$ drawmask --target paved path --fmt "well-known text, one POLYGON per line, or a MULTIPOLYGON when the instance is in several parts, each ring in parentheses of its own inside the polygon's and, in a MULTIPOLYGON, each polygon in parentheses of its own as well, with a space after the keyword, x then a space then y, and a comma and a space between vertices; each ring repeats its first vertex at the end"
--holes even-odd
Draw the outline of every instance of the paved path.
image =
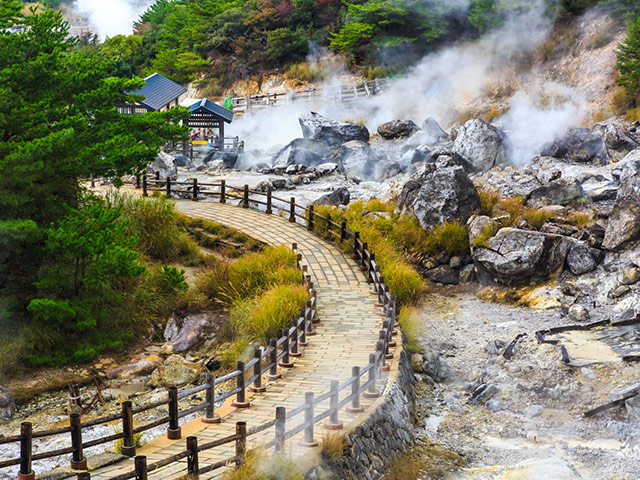
MULTIPOLYGON (((305 349, 302 357, 295 359, 295 368, 284 371, 282 379, 268 385, 268 391, 251 397, 252 407, 247 409, 234 409, 226 405, 216 411, 224 416, 221 424, 205 425, 198 419, 182 426, 182 438, 195 434, 201 443, 235 434, 235 422, 246 421, 249 428, 273 419, 276 406, 285 406, 289 410, 303 403, 304 392, 311 391, 319 394, 329 390, 329 381, 337 379, 343 381, 350 377, 352 366, 367 366, 369 354, 374 352, 381 324, 381 310, 375 306, 375 298, 355 262, 333 245, 308 232, 303 226, 291 223, 279 216, 217 203, 178 201, 177 206, 180 211, 192 217, 201 217, 237 229, 269 244, 275 245, 297 243, 317 292, 317 312, 321 322, 317 327, 317 335, 309 337, 311 344, 305 349)), ((146 455, 150 464, 186 449, 184 440, 171 441, 159 437, 138 450, 138 455, 146 455)), ((119 474, 133 470, 133 460, 125 461, 90 472, 92 480, 105 480, 119 474)), ((201 466, 234 456, 234 444, 229 445, 201 452, 199 458, 201 466)), ((184 460, 150 475, 150 478, 174 478, 187 471, 184 460)), ((249 437, 249 448, 272 441, 274 437, 273 428, 249 437)), ((287 444, 288 453, 296 457, 305 451, 296 437, 287 444)), ((299 415, 286 425, 288 429, 303 422, 303 415, 299 415)), ((342 412, 340 418, 346 426, 354 417, 342 412)), ((320 425, 316 430, 316 441, 326 433, 320 425)), ((216 478, 217 472, 200 478, 216 478)), ((363 398, 363 407, 367 405, 367 400, 363 398)))

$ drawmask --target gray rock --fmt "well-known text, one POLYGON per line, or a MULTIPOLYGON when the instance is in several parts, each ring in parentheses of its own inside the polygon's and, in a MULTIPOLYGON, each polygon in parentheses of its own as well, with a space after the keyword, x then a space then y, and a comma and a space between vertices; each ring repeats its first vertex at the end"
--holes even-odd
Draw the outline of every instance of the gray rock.
POLYGON ((400 174, 404 171, 400 163, 394 160, 384 158, 376 163, 374 169, 374 173, 372 179, 377 182, 383 182, 388 179, 396 176, 400 174))
POLYGON ((399 163, 403 170, 406 170, 409 166, 422 163, 423 164, 433 162, 434 158, 432 157, 430 147, 423 145, 408 151, 403 154, 400 159, 399 163))
POLYGON ((621 283, 624 285, 632 285, 640 280, 640 269, 634 266, 629 267, 623 267, 621 270, 621 283))
POLYGON ((181 318, 174 316, 171 317, 165 326, 164 335, 166 343, 163 346, 163 350, 167 353, 181 352, 190 349, 202 341, 206 338, 207 328, 209 325, 209 319, 207 314, 197 314, 181 318))
POLYGON ((322 175, 324 175, 332 173, 337 170, 338 166, 337 163, 326 162, 316 166, 316 172, 322 175))
POLYGON ((571 247, 567 256, 567 265, 572 273, 575 275, 581 275, 592 271, 597 267, 597 262, 590 248, 586 245, 582 243, 574 243, 571 247))
POLYGON ((541 153, 542 155, 579 163, 595 162, 602 163, 607 163, 607 150, 603 139, 598 135, 591 133, 590 129, 582 128, 572 128, 562 137, 558 138, 544 147, 541 153))
POLYGON ((271 165, 274 167, 286 167, 293 164, 297 164, 309 166, 315 166, 321 164, 323 160, 321 153, 324 147, 322 143, 317 141, 299 138, 292 141, 287 145, 278 151, 271 159, 271 165))
POLYGON ((495 283, 505 285, 523 285, 534 279, 543 279, 563 268, 567 255, 574 241, 561 236, 532 231, 520 230, 512 228, 503 228, 488 242, 489 248, 480 247, 474 251, 473 258, 480 281, 484 283, 495 283))
MULTIPOLYGON (((630 292, 630 288, 626 285, 618 285, 617 287, 611 290, 607 294, 609 298, 616 299, 621 297, 625 295, 630 292)), ((633 309, 631 309, 631 314, 630 319, 635 317, 635 313, 633 309)), ((615 321, 622 320, 622 318, 620 318, 615 321)))
POLYGON ((376 166, 382 159, 367 143, 357 140, 353 140, 345 143, 337 150, 331 160, 335 160, 338 166, 338 170, 351 178, 366 179, 373 177, 376 172, 376 166))
POLYGON ((574 321, 580 322, 584 322, 589 319, 590 315, 587 309, 583 305, 576 304, 569 306, 568 313, 569 317, 574 321))
POLYGON ((304 138, 319 141, 330 146, 338 146, 348 141, 356 140, 368 143, 370 135, 368 130, 365 125, 347 123, 343 123, 332 121, 314 112, 310 112, 299 117, 299 122, 301 126, 304 138))
POLYGON ((348 205, 350 201, 350 193, 347 187, 343 186, 334 190, 329 194, 323 195, 313 202, 316 205, 348 205))
POLYGON ((472 263, 464 266, 460 271, 459 276, 459 283, 470 283, 476 280, 475 267, 472 263))
POLYGON ((0 385, 0 420, 8 420, 12 418, 15 412, 15 400, 13 396, 10 391, 0 385))
POLYGON ((437 121, 430 117, 425 119, 422 126, 423 133, 427 134, 431 139, 431 143, 435 144, 447 140, 449 136, 441 127, 437 121))
POLYGON ((592 201, 597 202, 611 200, 615 200, 619 186, 619 184, 615 182, 606 180, 599 181, 593 178, 591 178, 581 184, 581 187, 585 196, 590 197, 592 201))
POLYGON ((616 388, 610 392, 608 396, 611 401, 616 401, 621 399, 635 394, 636 395, 640 394, 640 380, 639 380, 625 387, 616 388))
POLYGON ((623 181, 630 177, 640 174, 640 147, 632 151, 612 167, 611 172, 612 176, 619 181, 623 181))
POLYGON ((576 181, 567 183, 561 180, 558 180, 539 187, 532 192, 527 200, 527 206, 536 207, 540 207, 546 205, 568 205, 584 197, 584 192, 580 184, 576 181))
POLYGON ((472 392, 471 397, 469 401, 474 404, 483 404, 490 400, 494 395, 498 393, 498 389, 494 385, 488 384, 483 384, 478 387, 472 392))
POLYGON ((441 358, 440 354, 433 350, 431 350, 422 355, 423 365, 422 373, 426 374, 436 382, 440 382, 449 377, 449 368, 441 358))
POLYGON ((167 358, 162 366, 152 372, 150 382, 155 387, 161 386, 166 387, 176 386, 177 387, 186 385, 195 381, 204 371, 203 367, 193 362, 189 362, 179 355, 172 355, 167 358))
POLYGON ((210 164, 211 162, 222 161, 223 167, 227 169, 233 169, 238 159, 238 154, 231 152, 226 152, 212 151, 204 158, 203 163, 210 164))
POLYGON ((530 405, 525 408, 525 409, 523 413, 525 417, 532 418, 534 418, 540 416, 544 409, 545 408, 541 405, 530 405))
POLYGON ((625 401, 625 407, 631 419, 636 422, 640 422, 640 396, 636 396, 629 399, 625 401))
POLYGON ((602 137, 606 146, 610 149, 617 151, 632 150, 639 146, 635 139, 625 132, 619 127, 617 125, 609 124, 610 125, 596 124, 592 130, 593 133, 602 137))
POLYGON ((486 231, 491 230, 491 236, 494 235, 498 228, 497 222, 488 216, 481 216, 474 216, 470 218, 467 224, 469 235, 470 244, 473 245, 475 240, 480 237, 484 237, 486 231))
POLYGON ((269 181, 272 185, 274 189, 282 189, 286 188, 287 183, 286 179, 282 178, 273 177, 268 179, 269 181))
POLYGON ((459 276, 457 271, 452 268, 448 265, 442 265, 426 272, 427 277, 434 283, 439 283, 447 285, 457 285, 459 282, 459 276))
POLYGON ((474 171, 486 171, 499 164, 505 163, 506 159, 506 138, 503 132, 497 128, 479 119, 474 119, 466 122, 459 130, 453 145, 453 153, 461 157, 469 166, 474 171))
POLYGON ((480 200, 474 185, 466 174, 463 168, 458 166, 438 169, 434 164, 429 164, 419 173, 411 177, 403 187, 396 206, 396 213, 415 216, 423 228, 427 229, 447 221, 458 221, 465 224, 468 218, 476 211, 480 209, 480 200))
POLYGON ((174 158, 174 164, 178 167, 194 168, 193 167, 193 165, 189 158, 183 155, 175 155, 174 158))
POLYGON ((393 139, 411 136, 420 129, 412 120, 394 120, 394 121, 383 123, 377 129, 378 134, 385 139, 393 139))
POLYGON ((169 178, 172 180, 176 180, 178 175, 177 168, 174 158, 170 155, 166 153, 161 151, 156 159, 147 167, 147 171, 151 174, 159 173, 161 179, 165 179, 169 178))
POLYGON ((604 249, 609 250, 617 251, 640 237, 640 175, 633 175, 622 180, 612 212, 608 220, 604 240, 602 245, 604 249))

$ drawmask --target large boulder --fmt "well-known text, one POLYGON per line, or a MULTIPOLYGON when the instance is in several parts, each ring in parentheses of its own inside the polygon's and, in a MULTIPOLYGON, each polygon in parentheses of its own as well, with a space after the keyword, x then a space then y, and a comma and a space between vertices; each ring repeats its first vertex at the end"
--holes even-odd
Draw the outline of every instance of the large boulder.
POLYGON ((541 153, 542 155, 579 163, 593 162, 602 163, 607 163, 607 149, 602 137, 592 133, 588 128, 572 128, 563 136, 555 140, 544 147, 541 153))
POLYGON ((190 349, 205 339, 207 332, 207 328, 209 325, 209 319, 207 314, 196 314, 181 318, 172 316, 167 323, 164 331, 165 343, 162 349, 167 353, 181 352, 190 349))
POLYGON ((569 183, 561 179, 559 180, 550 182, 537 188, 530 193, 527 202, 527 206, 534 207, 541 207, 547 205, 561 205, 565 206, 584 198, 585 194, 580 184, 575 180, 569 183))
POLYGON ((192 362, 187 361, 182 357, 178 355, 172 355, 167 358, 162 366, 152 372, 150 383, 153 387, 170 387, 174 386, 179 387, 192 383, 205 371, 204 367, 192 362))
POLYGON ((10 391, 0 385, 0 420, 8 420, 12 418, 15 412, 15 400, 13 396, 10 391))
POLYGON ((339 171, 349 177, 362 180, 372 178, 375 173, 375 166, 383 159, 371 147, 369 144, 359 140, 353 140, 342 144, 330 159, 338 164, 339 171))
POLYGON ((474 119, 466 122, 463 126, 459 128, 458 133, 453 145, 453 153, 463 159, 471 170, 476 171, 486 171, 495 166, 506 162, 507 155, 506 144, 506 136, 502 131, 490 124, 478 119, 474 119))
POLYGON ((301 126, 304 138, 319 141, 330 146, 338 146, 346 142, 357 140, 363 142, 368 142, 370 134, 366 126, 359 124, 337 122, 330 120, 315 112, 310 112, 299 117, 299 122, 301 126))
POLYGON ((618 251, 640 238, 640 175, 636 174, 624 178, 618 191, 613 210, 609 216, 602 247, 606 250, 618 251))
POLYGON ((411 177, 403 187, 396 206, 396 213, 415 216, 423 228, 427 229, 447 221, 458 221, 464 224, 475 211, 480 210, 480 199, 476 189, 462 167, 457 166, 438 168, 433 164, 427 164, 424 169, 411 177))
POLYGON ((636 148, 640 145, 632 136, 625 132, 619 127, 613 124, 603 125, 605 124, 596 124, 591 132, 602 137, 606 146, 610 149, 616 151, 630 151, 636 148))
POLYGON ((317 141, 301 138, 297 138, 279 150, 271 159, 271 165, 274 167, 286 167, 293 164, 300 164, 308 166, 315 166, 323 163, 322 157, 323 151, 326 147, 323 143, 317 141))
POLYGON ((422 145, 415 148, 408 150, 400 157, 399 164, 405 171, 410 165, 430 163, 435 161, 432 155, 431 149, 426 145, 422 145))
POLYGON ((569 269, 574 275, 581 275, 593 271, 597 265, 597 260, 590 247, 580 242, 576 242, 571 247, 567 256, 566 262, 569 269))
POLYGON ((105 372, 108 378, 126 378, 147 375, 162 365, 163 361, 162 357, 157 354, 148 352, 135 355, 132 359, 131 362, 125 365, 117 366, 109 369, 105 372))
POLYGON ((568 253, 573 243, 571 239, 562 236, 511 228, 504 228, 488 241, 488 248, 480 247, 475 250, 473 258, 479 278, 482 283, 509 285, 523 285, 535 279, 543 279, 563 268, 568 253))
POLYGON ((383 123, 377 129, 378 134, 385 139, 393 139, 411 136, 420 129, 417 124, 411 120, 394 120, 394 121, 383 123))
POLYGON ((215 162, 222 163, 222 166, 227 169, 233 169, 238 159, 238 154, 231 152, 224 152, 212 151, 204 158, 203 163, 208 164, 215 162))
POLYGON ((423 121, 422 127, 422 131, 424 135, 429 137, 429 143, 433 144, 448 140, 448 134, 444 131, 436 120, 430 117, 423 121))
POLYGON ((332 205, 336 206, 341 205, 348 205, 350 201, 350 193, 347 187, 343 186, 334 190, 330 193, 322 196, 312 203, 316 205, 332 205))
POLYGON ((629 153, 621 160, 614 165, 611 169, 611 173, 615 180, 623 181, 628 178, 639 173, 640 173, 640 148, 637 148, 629 153))
POLYGON ((151 174, 159 173, 160 179, 165 179, 169 178, 172 180, 176 180, 178 175, 177 168, 174 158, 170 155, 164 152, 160 152, 155 160, 147 167, 147 171, 151 174))

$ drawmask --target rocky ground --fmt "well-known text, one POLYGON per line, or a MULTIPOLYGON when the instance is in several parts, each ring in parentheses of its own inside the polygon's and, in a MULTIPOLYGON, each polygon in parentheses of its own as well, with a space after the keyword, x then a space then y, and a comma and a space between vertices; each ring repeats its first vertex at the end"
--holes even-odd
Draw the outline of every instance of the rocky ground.
MULTIPOLYGON (((636 383, 640 377, 640 364, 625 362, 594 335, 581 343, 568 334, 561 341, 574 356, 572 367, 563 363, 560 345, 541 344, 536 341, 535 331, 573 322, 558 309, 542 311, 484 302, 473 293, 454 293, 449 295, 433 294, 421 308, 422 331, 420 343, 424 353, 414 355, 413 362, 418 373, 419 411, 418 446, 398 462, 386 478, 421 479, 549 479, 567 480, 582 479, 607 480, 636 479, 640 470, 640 430, 638 402, 613 408, 588 418, 582 416, 583 412, 611 401, 613 390, 636 383), (511 341, 524 332, 528 335, 518 341, 511 357, 507 360, 503 353, 511 341)), ((593 317, 606 318, 608 314, 603 310, 593 317)))

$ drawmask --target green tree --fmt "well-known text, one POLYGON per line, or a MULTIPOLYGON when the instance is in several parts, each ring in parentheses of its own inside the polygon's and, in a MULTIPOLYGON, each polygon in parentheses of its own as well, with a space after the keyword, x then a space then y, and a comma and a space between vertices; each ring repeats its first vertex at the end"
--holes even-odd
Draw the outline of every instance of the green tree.
POLYGON ((633 21, 629 23, 627 31, 627 37, 619 47, 617 54, 617 65, 621 73, 618 83, 631 91, 635 95, 640 94, 640 15, 637 15, 633 21))

